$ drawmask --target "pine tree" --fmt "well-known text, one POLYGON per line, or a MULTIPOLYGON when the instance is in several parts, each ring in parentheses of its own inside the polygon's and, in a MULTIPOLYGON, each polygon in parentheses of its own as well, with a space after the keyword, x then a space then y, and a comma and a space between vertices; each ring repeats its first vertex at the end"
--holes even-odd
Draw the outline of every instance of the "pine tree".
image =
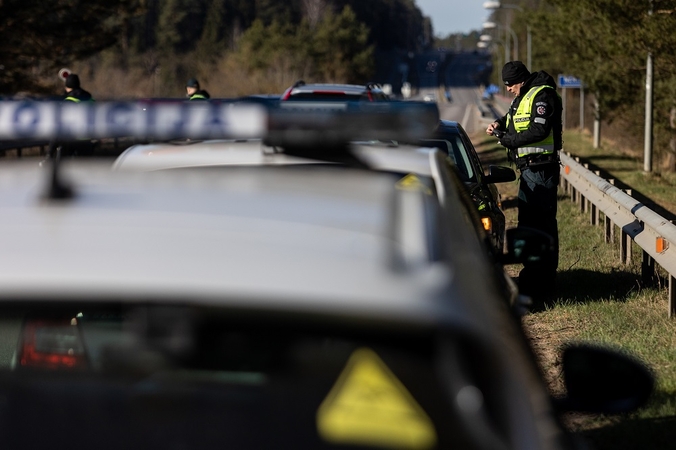
POLYGON ((138 8, 143 5, 143 0, 120 0, 113 2, 106 0, 2 0, 0 4, 0 15, 3 19, 0 23, 0 59, 2 66, 0 73, 0 93, 9 94, 24 90, 35 92, 48 90, 52 87, 44 83, 46 79, 56 80, 58 69, 72 62, 90 56, 116 44, 125 27, 126 21, 138 12, 138 8))

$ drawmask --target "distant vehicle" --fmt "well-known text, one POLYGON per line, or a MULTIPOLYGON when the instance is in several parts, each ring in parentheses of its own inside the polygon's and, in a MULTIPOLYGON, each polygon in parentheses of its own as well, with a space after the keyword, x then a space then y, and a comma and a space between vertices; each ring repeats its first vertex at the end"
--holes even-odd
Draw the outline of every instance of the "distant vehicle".
POLYGON ((489 84, 484 90, 482 94, 482 100, 487 101, 491 101, 493 100, 495 95, 499 93, 499 88, 494 84, 489 84))
POLYGON ((438 61, 430 60, 432 61, 428 61, 426 65, 426 71, 428 72, 432 72, 432 73, 436 72, 438 63, 436 62, 438 61))
POLYGON ((350 101, 386 101, 390 100, 389 96, 385 94, 381 86, 375 83, 368 83, 364 85, 338 84, 308 84, 303 81, 298 81, 284 92, 281 97, 281 101, 335 101, 339 102, 350 101))
POLYGON ((427 94, 423 97, 423 101, 430 102, 436 102, 436 96, 431 94, 427 94))

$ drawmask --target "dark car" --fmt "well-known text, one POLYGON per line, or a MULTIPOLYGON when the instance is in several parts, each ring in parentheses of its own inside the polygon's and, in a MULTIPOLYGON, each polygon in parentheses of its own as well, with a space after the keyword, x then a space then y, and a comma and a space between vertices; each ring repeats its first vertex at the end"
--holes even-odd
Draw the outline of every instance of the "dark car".
MULTIPOLYGON (((487 175, 484 170, 473 144, 460 124, 454 121, 441 120, 433 136, 421 144, 441 146, 458 167, 462 178, 481 216, 482 223, 489 236, 496 251, 501 252, 504 244, 505 218, 501 208, 501 198, 495 183, 514 181, 517 177, 512 169, 505 167, 490 165, 487 175)), ((369 84, 365 86, 356 85, 309 84, 299 81, 281 96, 281 101, 304 101, 303 105, 310 103, 316 108, 318 103, 322 103, 328 107, 334 107, 328 103, 356 101, 388 101, 389 99, 377 85, 369 84)))
POLYGON ((500 193, 494 184, 513 181, 517 178, 515 172, 510 168, 501 166, 491 165, 486 173, 475 148, 469 137, 461 125, 456 121, 441 120, 435 134, 435 138, 423 140, 423 144, 430 146, 437 146, 446 152, 457 168, 460 176, 478 210, 484 228, 489 234, 494 248, 499 252, 503 250, 505 231, 505 217, 502 209, 500 193))

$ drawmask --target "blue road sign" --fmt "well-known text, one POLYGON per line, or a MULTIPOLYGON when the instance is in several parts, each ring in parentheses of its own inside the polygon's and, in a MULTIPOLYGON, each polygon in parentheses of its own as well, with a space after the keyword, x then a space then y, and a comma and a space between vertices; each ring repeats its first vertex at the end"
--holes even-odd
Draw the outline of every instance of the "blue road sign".
POLYGON ((581 80, 573 76, 567 75, 559 74, 558 79, 558 83, 559 87, 564 88, 581 88, 582 84, 581 80))

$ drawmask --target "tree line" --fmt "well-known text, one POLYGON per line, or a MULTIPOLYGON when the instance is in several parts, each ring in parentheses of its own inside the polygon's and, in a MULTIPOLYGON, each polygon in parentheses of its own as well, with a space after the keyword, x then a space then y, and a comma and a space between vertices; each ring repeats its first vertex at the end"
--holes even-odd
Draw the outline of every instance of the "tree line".
MULTIPOLYGON (((676 32, 676 0, 524 0, 511 2, 522 9, 504 9, 496 11, 495 15, 499 23, 511 22, 511 28, 517 32, 521 50, 526 48, 527 27, 531 27, 533 70, 544 69, 553 75, 564 74, 576 76, 583 81, 586 90, 598 104, 597 115, 608 126, 606 135, 612 131, 620 140, 629 139, 636 147, 643 144, 646 97, 646 77, 648 54, 652 56, 653 63, 654 119, 654 148, 663 168, 672 171, 676 168, 676 54, 676 32)), ((525 61, 525 51, 520 51, 521 59, 525 61)))
POLYGON ((278 90, 299 78, 315 81, 366 82, 375 72, 379 57, 394 51, 417 51, 432 39, 431 21, 423 16, 413 0, 232 0, 54 0, 2 0, 0 4, 0 13, 4 19, 0 25, 0 94, 52 92, 58 84, 56 74, 61 67, 70 66, 89 82, 92 91, 103 91, 110 96, 174 96, 182 93, 182 82, 195 75, 218 96, 278 90))

